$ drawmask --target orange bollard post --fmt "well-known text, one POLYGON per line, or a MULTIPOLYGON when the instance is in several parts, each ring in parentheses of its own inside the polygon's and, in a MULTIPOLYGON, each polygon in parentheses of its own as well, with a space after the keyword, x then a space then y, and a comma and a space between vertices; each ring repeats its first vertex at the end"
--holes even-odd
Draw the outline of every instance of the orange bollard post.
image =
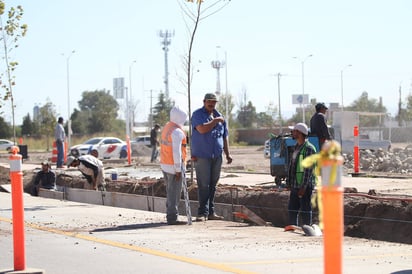
POLYGON ((321 167, 321 171, 322 187, 321 191, 322 199, 322 213, 324 242, 324 273, 329 274, 329 273, 338 274, 342 273, 342 256, 343 236, 344 232, 343 229, 344 225, 343 220, 343 189, 341 181, 343 158, 340 154, 341 149, 340 144, 335 141, 330 141, 326 147, 325 144, 323 149, 329 157, 320 161, 321 167))
POLYGON ((130 137, 128 136, 126 136, 127 144, 127 151, 128 163, 130 166, 131 162, 131 148, 130 137))
POLYGON ((67 139, 66 142, 65 140, 63 145, 64 157, 64 163, 65 163, 67 162, 68 148, 69 150, 68 145, 67 139))
POLYGON ((11 155, 9 156, 10 168, 10 177, 12 188, 12 208, 13 230, 14 263, 14 271, 20 271, 26 269, 25 252, 25 248, 24 217, 23 194, 23 184, 22 161, 22 156, 16 153, 20 150, 14 145, 11 150, 11 155))
POLYGON ((359 133, 358 126, 354 126, 354 173, 359 173, 359 133))
POLYGON ((57 158, 58 154, 56 143, 57 142, 53 141, 52 155, 51 159, 52 163, 56 163, 57 162, 57 158))

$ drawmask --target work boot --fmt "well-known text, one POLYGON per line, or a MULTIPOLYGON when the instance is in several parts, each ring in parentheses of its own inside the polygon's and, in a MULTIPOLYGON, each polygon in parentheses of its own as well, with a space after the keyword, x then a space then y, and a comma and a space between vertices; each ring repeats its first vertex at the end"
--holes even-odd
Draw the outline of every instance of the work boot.
POLYGON ((167 221, 167 224, 170 225, 183 225, 187 224, 187 222, 176 220, 172 221, 167 221))
POLYGON ((196 222, 204 222, 208 219, 205 218, 207 217, 202 215, 197 217, 196 218, 196 222))
POLYGON ((208 215, 208 220, 224 220, 224 217, 222 216, 220 216, 215 213, 208 215))

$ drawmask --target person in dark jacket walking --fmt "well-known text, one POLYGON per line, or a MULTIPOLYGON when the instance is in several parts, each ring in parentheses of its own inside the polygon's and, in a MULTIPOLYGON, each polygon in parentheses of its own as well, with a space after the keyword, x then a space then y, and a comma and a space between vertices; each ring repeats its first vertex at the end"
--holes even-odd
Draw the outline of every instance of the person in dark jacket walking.
POLYGON ((288 178, 287 182, 290 188, 290 194, 288 206, 289 221, 289 225, 299 225, 298 218, 300 212, 302 223, 298 226, 308 225, 312 225, 312 207, 311 203, 312 193, 315 183, 315 176, 313 173, 313 167, 309 168, 303 168, 302 163, 303 159, 311 155, 316 153, 316 147, 307 140, 308 130, 307 126, 303 123, 297 123, 292 130, 292 136, 297 141, 293 152, 291 158, 288 171, 288 178))
POLYGON ((157 124, 151 129, 150 138, 150 142, 152 150, 151 159, 151 163, 155 162, 156 158, 157 160, 158 152, 158 148, 157 148, 159 144, 158 137, 158 133, 161 125, 157 124))

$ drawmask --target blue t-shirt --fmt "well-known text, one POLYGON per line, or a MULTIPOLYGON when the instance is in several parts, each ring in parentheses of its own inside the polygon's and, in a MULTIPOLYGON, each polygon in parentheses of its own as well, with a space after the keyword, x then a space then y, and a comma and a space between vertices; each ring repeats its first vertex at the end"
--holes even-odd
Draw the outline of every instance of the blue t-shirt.
MULTIPOLYGON (((222 156, 224 142, 223 141, 228 135, 228 131, 226 126, 226 122, 222 123, 218 123, 212 130, 206 133, 202 134, 197 131, 196 128, 199 125, 205 124, 213 119, 204 106, 193 112, 191 121, 192 125, 192 129, 191 152, 192 156, 200 158, 214 158, 222 156)), ((217 110, 213 110, 213 117, 220 117, 222 116, 217 110)))

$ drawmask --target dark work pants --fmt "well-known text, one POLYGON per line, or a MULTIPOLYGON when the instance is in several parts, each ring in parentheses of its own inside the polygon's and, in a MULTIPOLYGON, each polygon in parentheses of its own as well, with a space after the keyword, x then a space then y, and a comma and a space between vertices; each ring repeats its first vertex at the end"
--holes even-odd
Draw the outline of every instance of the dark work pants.
POLYGON ((311 200, 313 188, 307 187, 305 192, 301 199, 298 195, 299 188, 291 188, 288 206, 289 221, 289 225, 297 225, 301 226, 305 225, 312 225, 312 209, 311 200), (302 220, 302 224, 299 224, 298 219, 299 213, 302 220))

